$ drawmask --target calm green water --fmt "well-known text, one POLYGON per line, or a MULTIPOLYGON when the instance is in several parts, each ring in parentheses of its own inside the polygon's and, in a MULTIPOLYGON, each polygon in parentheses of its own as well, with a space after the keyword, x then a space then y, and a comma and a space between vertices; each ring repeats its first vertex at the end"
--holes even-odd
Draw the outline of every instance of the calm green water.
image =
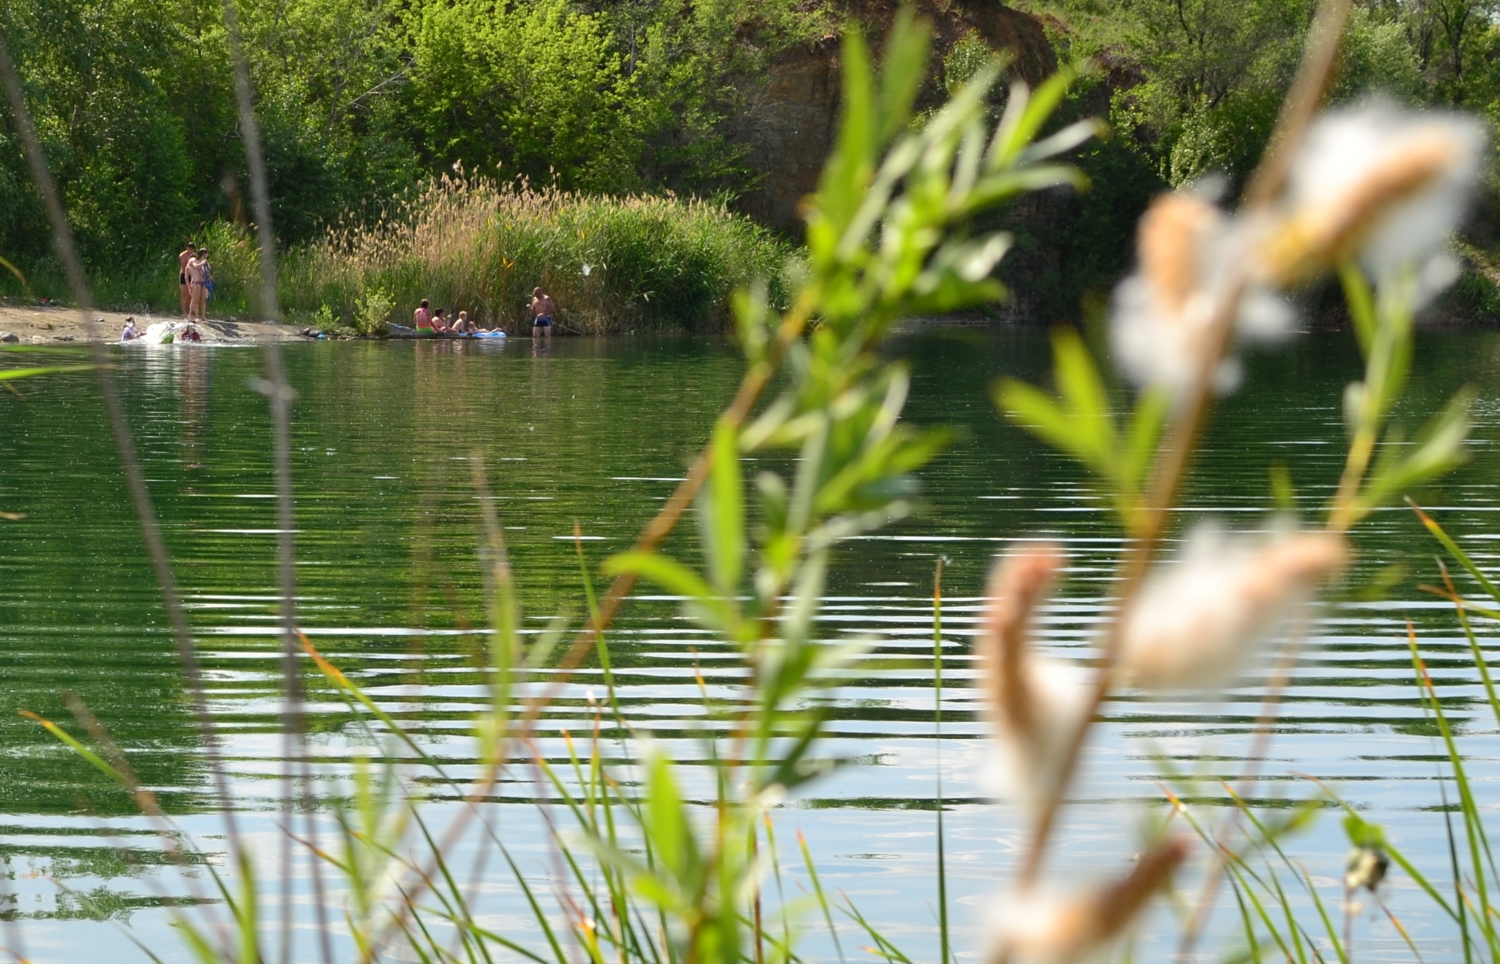
MULTIPOLYGON (((578 608, 580 578, 571 538, 576 523, 592 563, 627 545, 669 491, 737 381, 741 365, 729 346, 707 340, 561 340, 539 358, 528 343, 295 344, 285 352, 294 387, 299 617, 308 635, 465 775, 470 714, 482 698, 469 628, 483 623, 472 459, 483 457, 533 629, 578 608)), ((11 870, 5 899, 33 960, 77 960, 106 945, 135 960, 126 932, 180 961, 164 907, 203 896, 203 877, 171 868, 125 796, 13 710, 68 719, 60 694, 76 691, 113 733, 140 773, 210 855, 224 851, 199 738, 91 375, 23 382, 23 398, 0 394, 0 509, 27 517, 0 525, 0 848, 11 870)), ((930 654, 930 583, 936 556, 947 558, 949 673, 942 758, 959 947, 978 950, 985 909, 1008 875, 1020 830, 1013 814, 988 802, 981 776, 989 756, 969 690, 967 646, 988 561, 1013 537, 1045 535, 1067 542, 1072 564, 1064 595, 1044 620, 1049 649, 1082 660, 1119 542, 1107 512, 1078 471, 997 419, 986 390, 999 375, 1044 378, 1048 347, 1041 333, 940 328, 903 335, 891 347, 914 368, 910 419, 963 429, 953 450, 924 473, 924 515, 844 547, 823 618, 828 635, 879 633, 881 654, 930 654)), ((277 728, 275 522, 266 403, 246 384, 262 370, 258 350, 179 347, 121 352, 122 388, 205 663, 247 832, 274 854, 281 744, 277 728)), ((1415 588, 1434 574, 1434 548, 1407 512, 1390 510, 1359 531, 1362 581, 1398 561, 1412 568, 1385 592, 1329 607, 1292 688, 1263 772, 1262 803, 1309 794, 1296 771, 1330 778, 1435 869, 1445 862, 1435 748, 1411 686, 1403 621, 1414 619, 1445 693, 1466 723, 1475 776, 1493 784, 1497 747, 1450 612, 1415 588)), ((783 840, 803 829, 817 854, 824 885, 845 891, 912 953, 935 957, 932 790, 936 760, 929 673, 877 672, 833 696, 832 749, 859 761, 792 804, 779 818, 783 840)), ((1316 334, 1251 360, 1248 385, 1220 410, 1187 509, 1240 528, 1266 523, 1268 464, 1286 464, 1310 513, 1330 494, 1343 456, 1339 397, 1358 364, 1348 336, 1316 334)), ((1157 778, 1165 766, 1223 779, 1238 774, 1261 703, 1254 680, 1216 705, 1119 700, 1110 704, 1062 834, 1061 867, 1124 868, 1143 809, 1161 801, 1157 778)), ((1473 463, 1420 495, 1482 560, 1494 560, 1500 499, 1500 336, 1473 331, 1422 337, 1408 408, 1429 413, 1464 381, 1481 391, 1473 463)), ((627 710, 686 760, 698 759, 696 665, 712 689, 733 682, 725 651, 658 599, 631 604, 614 642, 627 710)), ((313 710, 314 752, 344 768, 367 743, 342 704, 320 693, 313 710)), ((1391 899, 1434 960, 1459 950, 1407 881, 1394 881, 1391 899)), ((1332 816, 1294 846, 1318 881, 1336 893, 1344 846, 1332 816)), ((547 852, 534 807, 503 806, 501 835, 545 877, 547 852)), ((560 729, 581 729, 586 691, 600 681, 593 669, 568 688, 545 720, 542 753, 561 755, 560 729)), ((525 914, 512 887, 488 887, 481 920, 525 937, 525 914)), ((1366 912, 1359 925, 1364 960, 1403 957, 1392 929, 1366 912)), ((815 933, 806 948, 815 957, 832 952, 815 933)), ((1146 937, 1145 951, 1164 957, 1164 938, 1146 937)), ((508 797, 531 796, 524 781, 504 788, 508 797)))

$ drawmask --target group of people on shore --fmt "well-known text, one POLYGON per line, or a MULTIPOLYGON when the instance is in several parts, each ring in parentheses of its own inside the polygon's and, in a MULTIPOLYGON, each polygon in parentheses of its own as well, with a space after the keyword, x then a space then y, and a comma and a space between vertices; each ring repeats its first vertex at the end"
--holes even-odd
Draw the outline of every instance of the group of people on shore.
MULTIPOLYGON (((208 249, 190 241, 179 255, 179 284, 182 315, 185 321, 206 321, 206 304, 212 296, 214 286, 208 249)), ((423 299, 413 315, 413 328, 422 333, 457 335, 502 332, 502 328, 482 328, 470 320, 467 311, 459 311, 457 317, 450 322, 443 307, 432 309, 428 299, 423 299)), ((556 307, 554 300, 540 287, 535 287, 528 308, 533 320, 531 337, 550 339, 556 307)), ((134 340, 138 335, 129 324, 121 340, 134 340)))
POLYGON ((190 241, 179 255, 179 284, 182 314, 185 320, 205 321, 206 302, 212 297, 213 289, 212 269, 209 261, 207 248, 202 248, 190 241))
MULTIPOLYGON (((501 328, 483 328, 470 321, 466 311, 459 311, 457 318, 450 322, 447 318, 445 308, 432 309, 428 299, 423 299, 413 315, 413 328, 420 333, 461 335, 494 332, 501 332, 501 328)), ((538 286, 533 291, 529 309, 533 318, 532 338, 551 338, 552 317, 556 310, 555 301, 538 286)))
POLYGON ((483 332, 500 331, 499 328, 489 329, 480 327, 469 320, 467 311, 459 311, 457 318, 450 321, 446 318, 446 308, 431 309, 429 300, 423 299, 413 315, 413 327, 420 333, 443 334, 474 334, 483 332))

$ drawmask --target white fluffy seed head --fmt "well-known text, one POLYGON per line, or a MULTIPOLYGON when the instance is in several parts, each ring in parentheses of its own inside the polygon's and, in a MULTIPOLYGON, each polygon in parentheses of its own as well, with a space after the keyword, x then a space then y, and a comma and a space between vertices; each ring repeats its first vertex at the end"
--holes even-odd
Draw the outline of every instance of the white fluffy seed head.
POLYGON ((1024 662, 1021 687, 1035 715, 1030 725, 1023 729, 1006 720, 1004 712, 990 712, 996 735, 991 755, 980 776, 981 790, 1033 812, 1046 804, 1058 787, 1069 745, 1091 704, 1088 681, 1079 669, 1043 655, 1031 654, 1024 662))
MULTIPOLYGON (((1221 336, 1214 326, 1229 296, 1230 271, 1249 251, 1250 236, 1209 201, 1188 192, 1158 196, 1141 221, 1137 241, 1138 270, 1121 283, 1115 293, 1111 322, 1111 343, 1117 364, 1140 387, 1163 387, 1180 397, 1200 378, 1221 336)), ((1247 340, 1273 340, 1290 330, 1292 315, 1279 298, 1261 286, 1251 285, 1242 291, 1234 312, 1235 336, 1247 340)), ((1235 387, 1239 369, 1231 358, 1210 372, 1215 389, 1222 392, 1235 387)))
POLYGON ((1316 587, 1343 567, 1348 557, 1343 537, 1329 533, 1287 533, 1261 538, 1233 535, 1206 524, 1191 532, 1179 557, 1150 576, 1131 607, 1121 632, 1119 666, 1122 678, 1140 688, 1158 690, 1207 689, 1224 685, 1237 674, 1258 644, 1284 621, 1292 606, 1309 598, 1316 587))
POLYGON ((1326 113, 1311 126, 1293 162, 1284 201, 1271 220, 1260 250, 1259 271, 1269 282, 1285 286, 1312 278, 1347 257, 1357 257, 1376 278, 1410 267, 1421 271, 1432 258, 1445 250, 1448 237, 1459 225, 1480 172, 1487 137, 1475 119, 1451 114, 1405 111, 1386 101, 1373 101, 1360 107, 1326 113))
POLYGON ((993 790, 1032 808, 1043 803, 1056 788, 1068 744, 1089 706, 1087 687, 1068 666, 1035 653, 1029 636, 1033 616, 1047 597, 1064 557, 1059 547, 1050 544, 1015 547, 995 565, 989 581, 987 603, 975 649, 980 665, 980 684, 984 690, 983 705, 994 726, 1000 768, 993 790))
POLYGON ((989 961, 1006 961, 1012 964, 1074 964, 1104 956, 1118 936, 1127 929, 1158 890, 1168 881, 1187 853, 1187 843, 1181 839, 1169 837, 1143 854, 1129 874, 1107 885, 1095 887, 1080 894, 1023 890, 1002 898, 991 916, 986 957, 989 961))

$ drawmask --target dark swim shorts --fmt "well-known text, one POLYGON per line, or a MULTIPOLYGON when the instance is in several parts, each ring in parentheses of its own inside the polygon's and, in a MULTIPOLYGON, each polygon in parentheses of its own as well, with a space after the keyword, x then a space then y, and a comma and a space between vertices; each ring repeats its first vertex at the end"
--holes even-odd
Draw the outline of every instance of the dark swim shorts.
POLYGON ((552 323, 550 316, 542 316, 534 319, 534 327, 550 327, 552 323))

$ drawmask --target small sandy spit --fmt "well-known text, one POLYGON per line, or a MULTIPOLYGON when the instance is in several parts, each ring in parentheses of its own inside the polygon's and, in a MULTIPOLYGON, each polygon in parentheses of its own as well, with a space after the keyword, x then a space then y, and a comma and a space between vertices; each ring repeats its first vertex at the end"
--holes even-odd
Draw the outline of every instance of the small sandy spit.
MULTIPOLYGON (((75 309, 55 306, 36 307, 0 304, 0 340, 7 341, 5 333, 13 334, 18 344, 53 344, 88 341, 97 337, 108 343, 118 342, 129 313, 113 311, 93 312, 89 319, 103 319, 103 324, 95 324, 75 309)), ((301 326, 236 320, 210 319, 197 324, 205 343, 250 345, 276 341, 308 341, 301 326)), ((177 315, 135 314, 137 327, 143 330, 153 323, 181 321, 177 315)))

